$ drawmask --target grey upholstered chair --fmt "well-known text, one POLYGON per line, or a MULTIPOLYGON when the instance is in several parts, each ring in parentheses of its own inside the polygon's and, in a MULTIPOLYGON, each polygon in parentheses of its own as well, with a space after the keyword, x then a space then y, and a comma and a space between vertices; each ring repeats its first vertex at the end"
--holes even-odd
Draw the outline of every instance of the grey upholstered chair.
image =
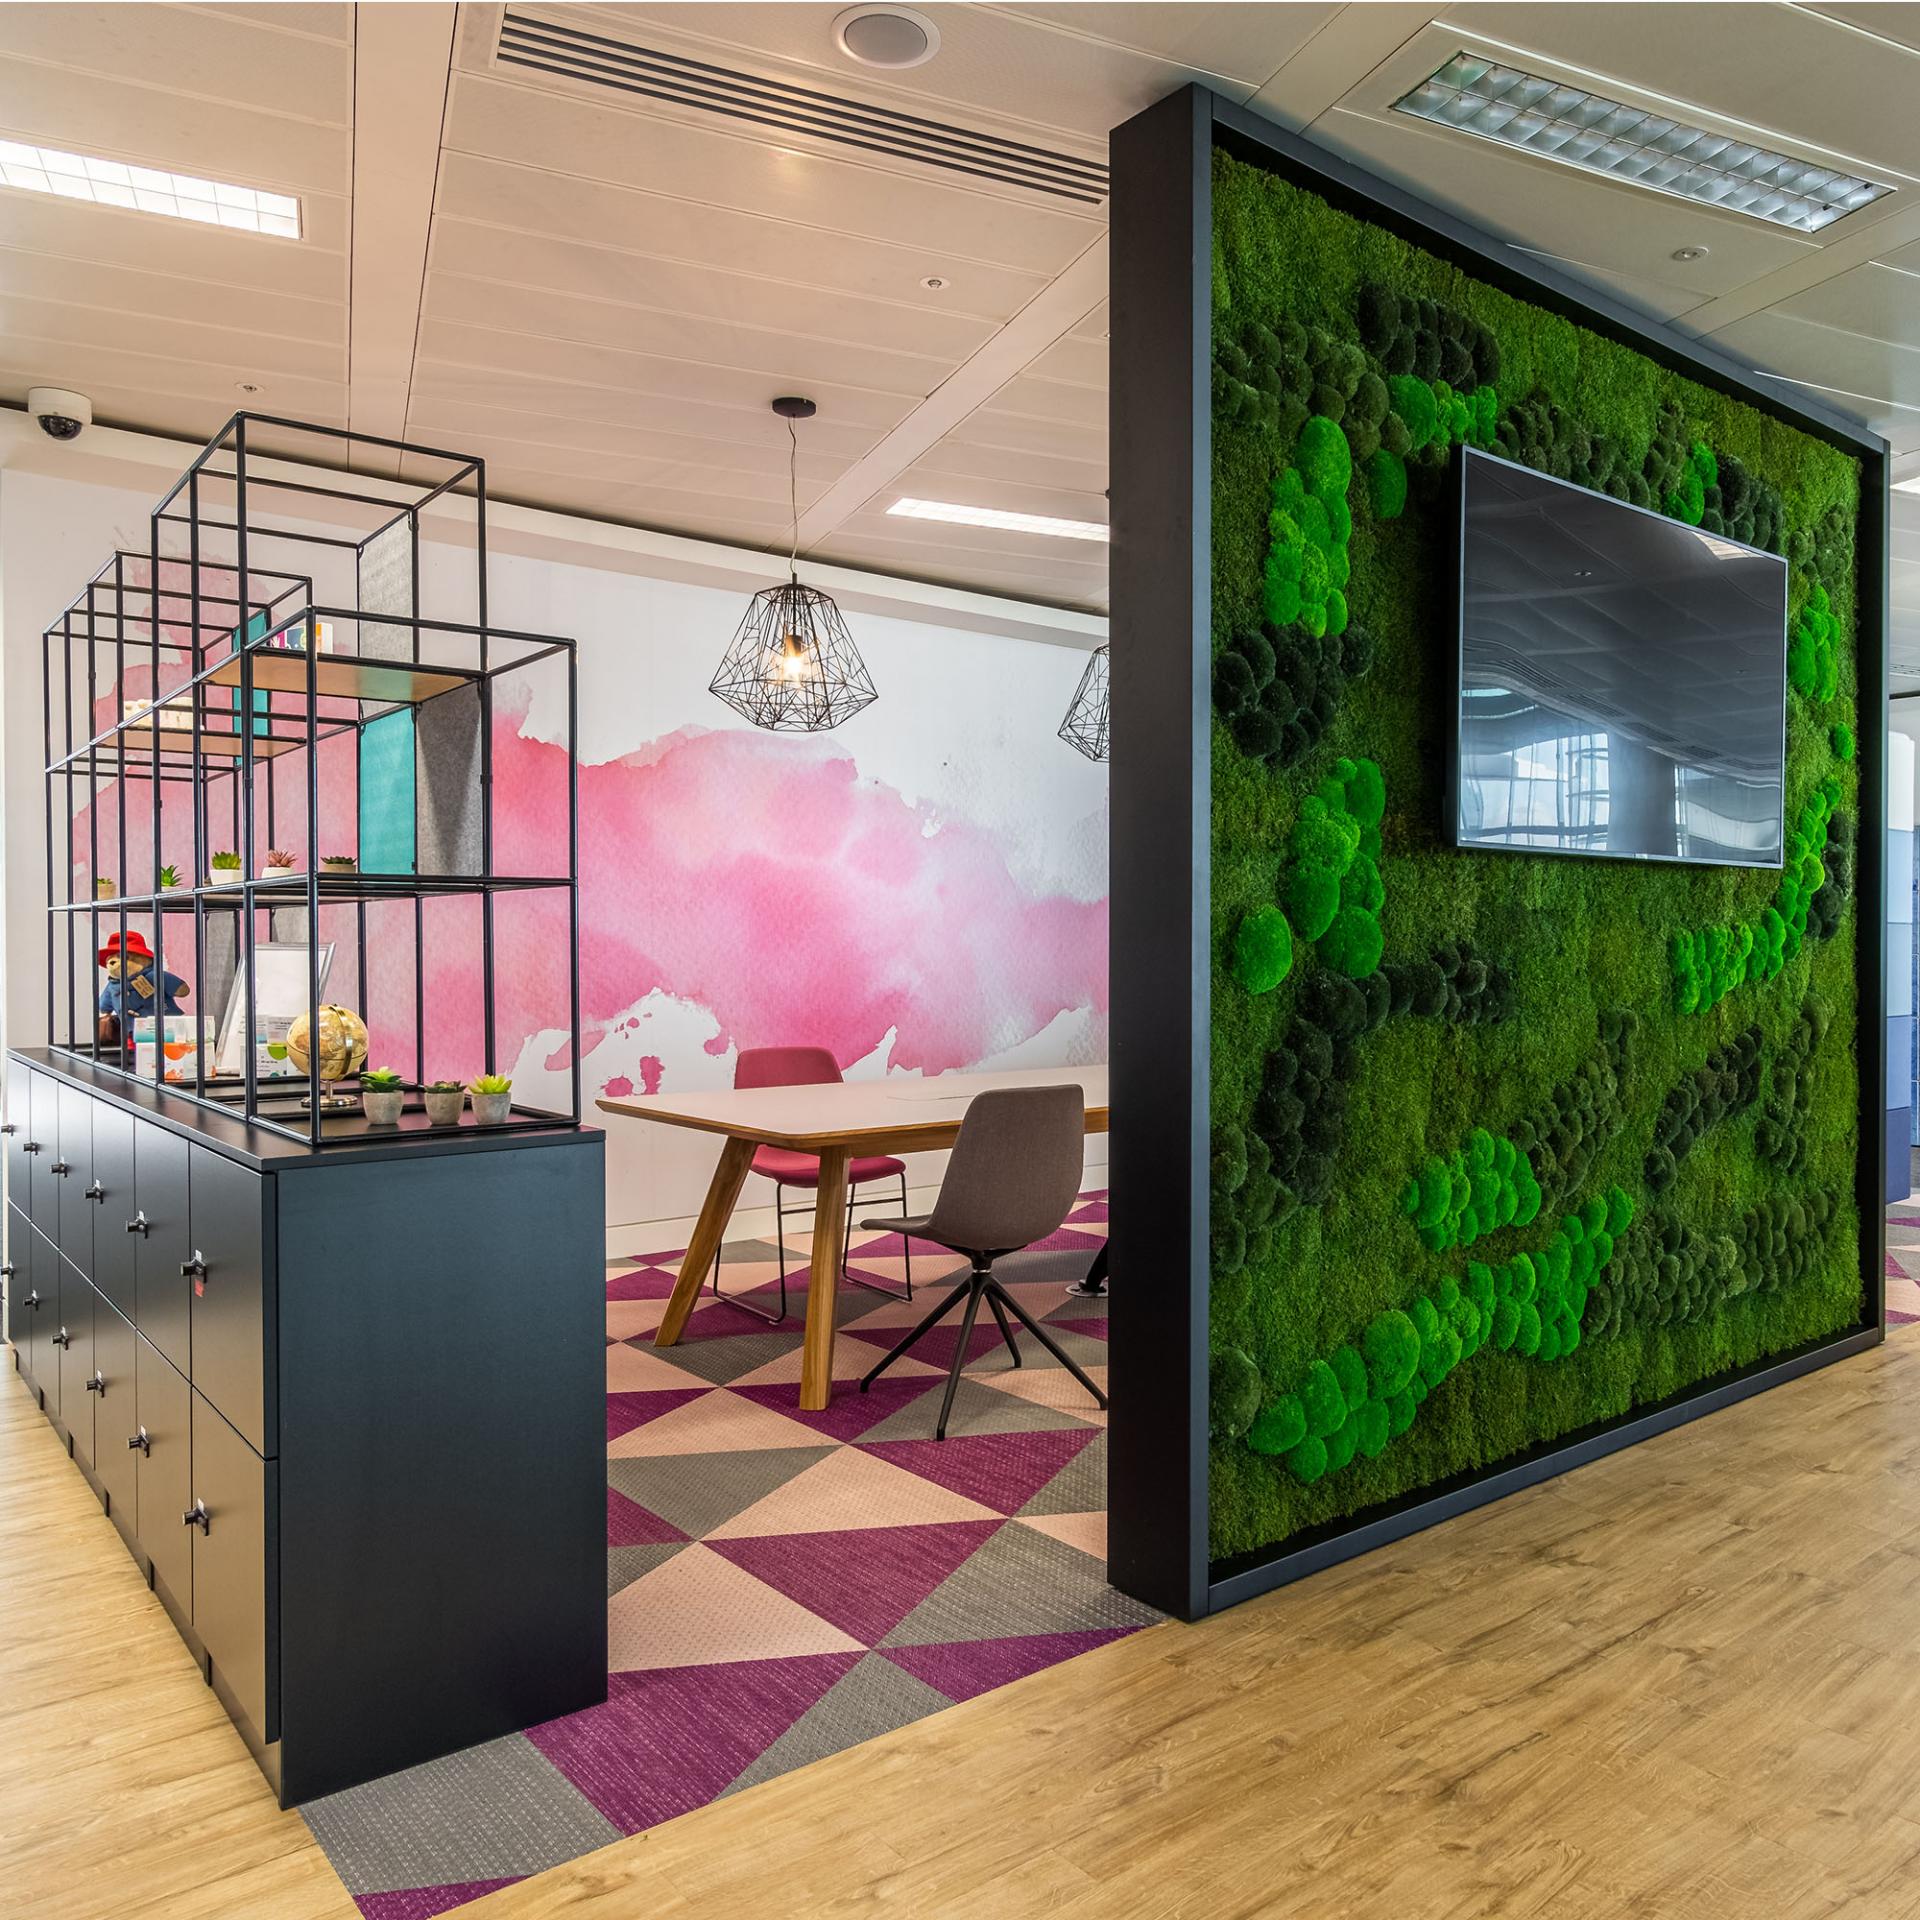
POLYGON ((1108 1398, 999 1283, 992 1270, 996 1259, 1055 1232, 1077 1199, 1084 1157, 1084 1094, 1077 1085, 991 1090, 977 1095, 964 1115, 935 1205, 924 1217, 863 1220, 863 1230, 899 1233, 930 1240, 969 1257, 970 1274, 859 1382, 862 1392, 965 1297, 965 1306, 935 1435, 943 1440, 979 1306, 985 1299, 1017 1366, 1023 1362, 1008 1316, 1009 1310, 1105 1409, 1108 1398))

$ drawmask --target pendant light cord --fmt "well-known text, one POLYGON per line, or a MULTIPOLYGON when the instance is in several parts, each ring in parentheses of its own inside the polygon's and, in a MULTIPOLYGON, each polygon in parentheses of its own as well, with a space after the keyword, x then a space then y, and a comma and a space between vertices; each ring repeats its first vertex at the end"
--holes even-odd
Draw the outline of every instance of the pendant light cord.
POLYGON ((793 420, 789 418, 787 422, 790 439, 790 511, 792 530, 792 541, 790 551, 790 584, 797 584, 797 431, 793 420))

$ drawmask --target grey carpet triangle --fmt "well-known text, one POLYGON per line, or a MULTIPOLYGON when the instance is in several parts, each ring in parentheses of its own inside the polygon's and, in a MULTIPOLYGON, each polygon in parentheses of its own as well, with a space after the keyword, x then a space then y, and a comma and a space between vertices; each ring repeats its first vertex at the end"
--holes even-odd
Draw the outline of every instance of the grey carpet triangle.
POLYGON ((1148 1624, 1161 1618, 1154 1610, 1108 1586, 1098 1559, 1016 1522, 1000 1529, 880 1643, 896 1646, 1074 1632, 1148 1624))
POLYGON ((661 1354, 672 1365, 714 1385, 724 1385, 792 1352, 800 1340, 801 1322, 796 1318, 789 1327, 762 1333, 720 1337, 699 1336, 686 1338, 661 1354))
POLYGON ((725 1789, 727 1795, 906 1725, 952 1704, 948 1697, 878 1655, 868 1654, 725 1789))
MULTIPOLYGON (((978 1383, 964 1374, 955 1397, 948 1430, 950 1435, 1048 1431, 1078 1428, 1091 1424, 1052 1408, 1044 1407, 978 1383)), ((932 1438, 940 1402, 939 1393, 929 1393, 913 1401, 861 1435, 862 1442, 932 1438)), ((930 1380, 929 1387, 941 1387, 939 1380, 930 1380)))
POLYGON ((687 1543, 675 1541, 610 1548, 608 1552, 607 1595, 609 1599, 633 1581, 650 1572, 682 1550, 687 1543))
POLYGON ((699 1538, 765 1496, 834 1449, 827 1445, 751 1451, 616 1458, 608 1459, 608 1484, 692 1538, 699 1538))
POLYGON ((1038 1516, 1106 1511, 1106 1474, 1107 1436, 1103 1431, 1085 1447, 1019 1510, 1022 1515, 1038 1516))

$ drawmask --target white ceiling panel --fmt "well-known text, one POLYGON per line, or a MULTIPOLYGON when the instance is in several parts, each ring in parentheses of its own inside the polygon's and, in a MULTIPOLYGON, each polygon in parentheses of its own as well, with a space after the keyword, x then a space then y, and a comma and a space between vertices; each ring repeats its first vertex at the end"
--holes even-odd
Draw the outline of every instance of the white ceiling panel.
POLYGON ((1016 451, 968 442, 950 435, 913 466, 912 472, 929 477, 924 490, 932 497, 959 498, 955 493, 937 490, 936 481, 950 478, 987 483, 1002 482, 1103 497, 1109 480, 1105 458, 1079 460, 1063 456, 1016 451))
POLYGON ((1095 422, 1079 425, 1035 418, 999 404, 979 407, 948 435, 942 445, 988 449, 1013 455, 1059 455, 1105 468, 1108 455, 1107 423, 1104 415, 1095 422))
POLYGON ((1920 348, 1920 276, 1871 262, 1838 274, 1773 306, 1773 313, 1920 348))
MULTIPOLYGON (((34 335, 0 328, 0 383, 23 397, 28 385, 51 384, 96 396, 96 416, 105 423, 138 428, 145 422, 139 405, 112 411, 97 396, 106 391, 136 396, 142 393, 204 405, 203 424, 188 432, 191 439, 204 440, 238 408, 249 407, 334 424, 344 420, 345 382, 280 373, 252 397, 239 392, 238 383, 260 378, 253 359, 234 356, 222 364, 200 349, 190 361, 101 344, 81 343, 68 334, 34 335)), ((240 339, 250 352, 253 343, 240 339)))
POLYGON ((957 176, 902 172, 752 138, 735 123, 704 115, 674 117, 600 104, 598 100, 465 73, 456 76, 449 112, 447 144, 457 150, 685 198, 875 239, 906 234, 938 234, 952 261, 978 260, 1051 276, 1065 266, 1100 231, 1099 222, 1025 194, 1017 206, 998 194, 947 183, 957 176))
POLYGON ((425 315, 420 329, 419 358, 425 363, 522 375, 551 382, 695 399, 755 411, 763 410, 776 395, 805 388, 825 413, 883 431, 896 424, 912 407, 911 397, 870 388, 837 385, 809 374, 812 343, 789 342, 785 374, 702 363, 601 346, 553 341, 469 322, 425 315))
MULTIPOLYGON (((1258 88, 1343 10, 1339 4, 1251 4, 1216 6, 1134 0, 1131 4, 1066 4, 1000 5, 977 11, 997 13, 1025 26, 1043 22, 1061 32, 1099 41, 1249 90, 1258 88)), ((937 7, 931 17, 966 11, 951 7, 937 7)))
POLYGON ((191 363, 213 344, 223 365, 269 378, 285 374, 307 379, 345 381, 347 371, 344 347, 339 342, 298 338, 240 327, 209 328, 204 321, 183 321, 109 308, 69 305, 0 291, 0 340, 19 338, 58 338, 76 348, 128 350, 191 363))
MULTIPOLYGON (((24 252, 0 245, 0 297, 14 296, 37 306, 48 303, 111 315, 140 330, 147 319, 171 321, 193 330, 208 324, 208 283, 182 274, 136 271, 98 261, 24 252)), ((342 301, 307 298, 243 287, 223 287, 218 298, 218 325, 263 339, 285 339, 345 350, 347 309, 342 301)), ((0 213, 0 232, 5 230, 4 213, 0 213)))
MULTIPOLYGON (((483 319, 488 326, 555 343, 563 372, 573 346, 645 352, 649 358, 761 373, 769 400, 774 390, 765 381, 852 386, 921 399, 951 373, 960 355, 942 359, 872 342, 852 344, 847 330, 823 338, 777 323, 777 316, 763 305, 759 324, 749 325, 701 316, 634 308, 598 298, 437 273, 430 275, 423 316, 429 321, 483 319)), ((888 330, 895 340, 911 340, 911 327, 888 316, 888 330)))
POLYGON ((985 343, 995 331, 995 322, 940 305, 935 294, 923 295, 920 304, 864 298, 846 291, 802 285, 753 271, 750 259, 729 270, 524 234, 505 244, 499 229, 442 217, 436 221, 431 263, 434 275, 449 275, 612 303, 628 313, 630 328, 647 328, 646 314, 685 317, 699 322, 796 332, 816 338, 881 345, 950 366, 985 343))
POLYGON ((1778 308, 1738 321, 1711 336, 1717 344, 1753 361, 1754 366, 1792 378, 1818 381, 1829 388, 1908 406, 1920 406, 1920 347, 1908 347, 1793 316, 1778 308))
MULTIPOLYGON (((779 434, 765 443, 785 448, 785 428, 758 398, 747 405, 571 382, 422 360, 415 367, 411 405, 424 412, 468 408, 511 411, 528 418, 538 430, 528 437, 545 440, 547 422, 588 422, 754 446, 774 427, 779 434)), ((809 422, 808 446, 822 453, 840 453, 852 442, 864 453, 882 430, 830 417, 809 422)))
POLYGON ((192 90, 203 102, 254 109, 267 106, 295 118, 343 129, 352 123, 352 60, 349 46, 318 43, 215 10, 143 4, 88 7, 86 34, 77 37, 59 6, 24 4, 0 8, 0 53, 8 58, 146 86, 158 70, 191 75, 192 90))
MULTIPOLYGON (((409 415, 414 430, 460 445, 477 438, 528 448, 532 464, 557 471, 560 461, 577 471, 599 470, 606 456, 641 458, 665 467, 699 468, 736 473, 786 472, 788 444, 784 423, 767 416, 779 433, 746 433, 759 425, 759 416, 706 409, 707 416, 743 429, 741 439, 723 439, 716 434, 667 431, 652 420, 642 426, 598 418, 578 420, 416 395, 409 415)), ((833 440, 853 441, 863 450, 869 436, 843 428, 837 437, 816 420, 809 428, 796 460, 803 492, 808 497, 823 490, 851 465, 852 456, 831 451, 833 440)))
MULTIPOLYGON (((1696 289, 1660 280, 1643 279, 1529 247, 1514 249, 1556 267, 1568 276, 1624 301, 1642 313, 1673 322, 1702 305, 1706 296, 1696 289)), ((1684 274, 1685 268, 1677 265, 1676 274, 1684 274)))
MULTIPOLYGON (((350 4, 304 4, 302 0, 272 0, 267 4, 218 4, 190 9, 205 12, 222 21, 240 20, 286 33, 297 33, 350 45, 352 41, 354 7, 350 4)), ((183 6, 175 11, 189 11, 183 6)))
MULTIPOLYGON (((903 231, 897 239, 873 238, 715 205, 664 191, 650 192, 451 151, 443 153, 437 202, 443 219, 526 236, 550 236, 554 245, 576 242, 733 275, 750 272, 789 287, 905 302, 940 314, 949 311, 1003 323, 1048 285, 1047 271, 1007 268, 976 260, 957 263, 951 249, 929 243, 924 230, 903 231), (920 282, 935 275, 948 283, 939 293, 926 290, 920 282)), ((492 242, 498 252, 518 248, 515 238, 492 242)))
MULTIPOLYGON (((784 458, 770 450, 755 464, 736 457, 725 469, 711 464, 694 452, 677 457, 650 454, 637 446, 629 452, 598 452, 591 461, 582 461, 577 449, 526 441, 515 437, 497 439, 468 431, 459 441, 459 451, 484 458, 497 470, 556 478, 590 479, 593 484, 651 491, 664 498, 682 492, 692 504, 719 512, 728 500, 776 511, 784 523, 789 517, 788 469, 784 458)), ((815 462, 799 477, 798 496, 802 511, 837 477, 815 462)))

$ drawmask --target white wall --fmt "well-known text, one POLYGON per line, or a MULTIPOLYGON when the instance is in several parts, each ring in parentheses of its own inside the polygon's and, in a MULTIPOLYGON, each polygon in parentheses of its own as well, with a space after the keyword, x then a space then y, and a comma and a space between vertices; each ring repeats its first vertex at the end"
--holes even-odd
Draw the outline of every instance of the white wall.
MULTIPOLYGON (((1081 649, 982 630, 981 602, 955 594, 955 625, 929 617, 855 613, 853 627, 881 698, 825 740, 773 742, 751 732, 705 689, 745 603, 745 592, 635 575, 630 552, 607 566, 497 551, 490 579, 494 623, 571 636, 581 644, 579 761, 602 793, 665 751, 730 751, 707 732, 752 735, 737 751, 788 756, 776 765, 836 769, 897 838, 902 822, 937 855, 943 835, 971 847, 969 873, 985 861, 998 898, 1072 916, 1073 903, 1105 903, 1105 773, 1053 737, 1085 659, 1081 649)), ((116 544, 143 548, 152 491, 0 470, 0 728, 4 728, 4 951, 0 953, 0 1038, 31 1045, 44 1038, 44 872, 40 724, 40 634, 116 544)), ((752 1031, 735 994, 731 1018, 722 1022, 694 989, 675 992, 670 969, 649 991, 587 1008, 588 1094, 642 1053, 658 1061, 663 1089, 727 1084, 735 1045, 819 1036, 752 1031)), ((696 1137, 616 1119, 609 1126, 609 1220, 631 1244, 665 1244, 698 1204, 715 1152, 696 1137)), ((1062 1005, 1042 1019, 1029 996, 983 1024, 967 1064, 1042 1064, 1105 1059, 1105 1015, 1059 964, 1062 1005)), ((875 957, 902 969, 900 1028, 880 1031, 850 1074, 913 1070, 925 1055, 928 1005, 938 994, 924 938, 875 957)), ((706 904, 680 874, 681 898, 662 899, 587 860, 582 899, 584 946, 607 918, 699 914, 706 904)), ((936 858, 892 906, 899 916, 939 917, 944 873, 936 858)), ((954 963, 955 990, 992 994, 993 940, 970 968, 954 963)), ((537 1086, 550 1034, 531 1036, 514 1071, 521 1084, 537 1086)), ((544 702, 522 724, 523 735, 554 740, 560 715, 544 702)), ((1090 1143, 1091 1178, 1103 1178, 1104 1139, 1090 1143)), ((607 530, 576 522, 582 554, 607 530)), ((934 1157, 914 1164, 917 1188, 938 1175, 934 1157)), ((458 567, 463 556, 446 553, 428 571, 458 567)), ((1104 1001, 1104 937, 1097 990, 1104 1001)))

